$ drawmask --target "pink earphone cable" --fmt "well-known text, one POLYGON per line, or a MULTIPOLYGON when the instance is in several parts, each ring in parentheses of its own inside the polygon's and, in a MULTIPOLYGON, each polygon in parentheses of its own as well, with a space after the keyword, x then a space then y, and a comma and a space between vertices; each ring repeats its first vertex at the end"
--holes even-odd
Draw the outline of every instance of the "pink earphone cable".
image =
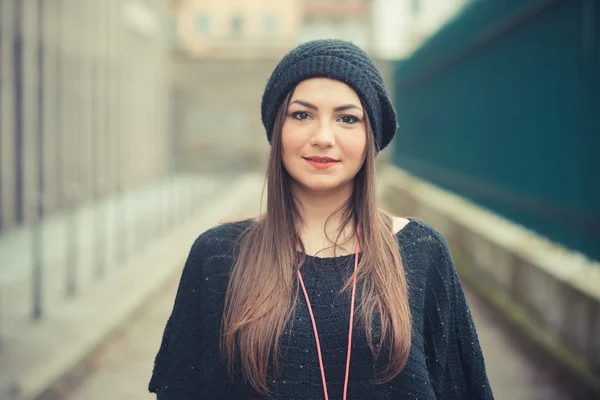
MULTIPOLYGON (((356 276, 354 273, 353 281, 353 285, 351 299, 351 308, 349 328, 348 339, 348 344, 347 357, 345 378, 343 399, 346 400, 347 398, 347 391, 349 376, 349 371, 351 355, 352 338, 353 328, 354 306, 355 302, 356 282, 356 276)), ((355 261, 354 270, 355 272, 358 262, 358 254, 359 250, 358 241, 357 241, 355 261)))

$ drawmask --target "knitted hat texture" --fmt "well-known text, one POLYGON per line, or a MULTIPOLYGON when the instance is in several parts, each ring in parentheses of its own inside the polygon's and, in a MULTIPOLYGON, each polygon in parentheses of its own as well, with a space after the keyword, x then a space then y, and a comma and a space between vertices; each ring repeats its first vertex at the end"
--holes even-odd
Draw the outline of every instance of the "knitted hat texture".
POLYGON ((366 107, 376 144, 377 152, 386 147, 392 139, 398 126, 395 111, 385 89, 383 79, 377 67, 368 55, 356 45, 350 42, 334 39, 309 41, 298 46, 285 55, 276 67, 268 81, 263 94, 261 106, 261 117, 270 143, 278 109, 288 93, 304 80, 316 77, 325 77, 338 80, 345 83, 354 89, 366 107))

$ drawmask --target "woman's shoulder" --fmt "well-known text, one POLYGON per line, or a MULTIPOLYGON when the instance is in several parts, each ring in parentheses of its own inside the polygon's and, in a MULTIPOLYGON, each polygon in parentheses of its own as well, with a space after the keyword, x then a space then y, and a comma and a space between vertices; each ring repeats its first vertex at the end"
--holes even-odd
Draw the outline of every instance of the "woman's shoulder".
POLYGON ((407 267, 421 270, 426 269, 429 276, 433 271, 437 275, 443 275, 452 274, 454 268, 448 244, 442 233, 437 229, 423 220, 411 217, 409 218, 399 218, 395 226, 401 226, 401 228, 395 230, 400 250, 407 267))
POLYGON ((256 219, 246 219, 235 221, 223 222, 201 233, 195 240, 190 253, 194 258, 205 258, 230 253, 239 241, 244 232, 254 224, 256 219))
POLYGON ((447 248, 447 244, 442 234, 435 228, 421 219, 410 217, 401 217, 385 212, 384 212, 391 220, 392 230, 398 239, 400 246, 416 246, 425 252, 438 251, 447 248))
MULTIPOLYGON (((434 255, 441 255, 440 253, 445 251, 449 248, 447 242, 442 233, 436 228, 423 220, 415 218, 407 218, 408 222, 395 234, 399 235, 404 234, 412 239, 412 241, 405 241, 404 244, 411 244, 416 246, 424 252, 431 253, 434 255)), ((398 222, 401 224, 404 222, 398 222)))

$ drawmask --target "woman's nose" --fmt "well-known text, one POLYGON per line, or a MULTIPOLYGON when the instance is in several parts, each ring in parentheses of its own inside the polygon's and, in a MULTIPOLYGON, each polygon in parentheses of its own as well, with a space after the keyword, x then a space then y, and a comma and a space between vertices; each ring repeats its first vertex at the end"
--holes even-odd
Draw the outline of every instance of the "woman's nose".
POLYGON ((325 122, 322 122, 317 129, 311 139, 311 144, 316 145, 320 147, 329 147, 335 145, 335 139, 333 130, 329 123, 325 122))

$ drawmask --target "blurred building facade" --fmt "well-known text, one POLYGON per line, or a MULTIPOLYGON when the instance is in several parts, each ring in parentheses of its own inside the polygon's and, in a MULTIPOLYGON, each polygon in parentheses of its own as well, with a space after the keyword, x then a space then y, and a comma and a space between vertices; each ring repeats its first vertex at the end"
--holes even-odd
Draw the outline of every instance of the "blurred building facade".
POLYGON ((372 8, 373 0, 303 0, 303 21, 302 28, 299 33, 298 41, 303 42, 317 39, 330 38, 337 38, 353 42, 369 53, 372 47, 372 8))
POLYGON ((33 218, 65 208, 147 180, 167 170, 169 142, 165 128, 166 91, 165 57, 167 53, 162 33, 168 4, 165 0, 102 0, 5 0, 0 3, 0 89, 0 231, 27 222, 33 218))
POLYGON ((299 43, 321 38, 335 38, 352 41, 376 58, 383 59, 398 59, 407 57, 427 38, 458 12, 469 0, 288 0, 174 0, 172 4, 173 19, 171 29, 171 42, 174 47, 193 57, 231 59, 279 58, 282 54, 299 43))
POLYGON ((182 0, 172 3, 173 19, 172 36, 175 46, 195 57, 230 59, 251 58, 269 56, 278 56, 295 44, 302 21, 302 0, 230 0, 226 1, 206 0, 182 0))

